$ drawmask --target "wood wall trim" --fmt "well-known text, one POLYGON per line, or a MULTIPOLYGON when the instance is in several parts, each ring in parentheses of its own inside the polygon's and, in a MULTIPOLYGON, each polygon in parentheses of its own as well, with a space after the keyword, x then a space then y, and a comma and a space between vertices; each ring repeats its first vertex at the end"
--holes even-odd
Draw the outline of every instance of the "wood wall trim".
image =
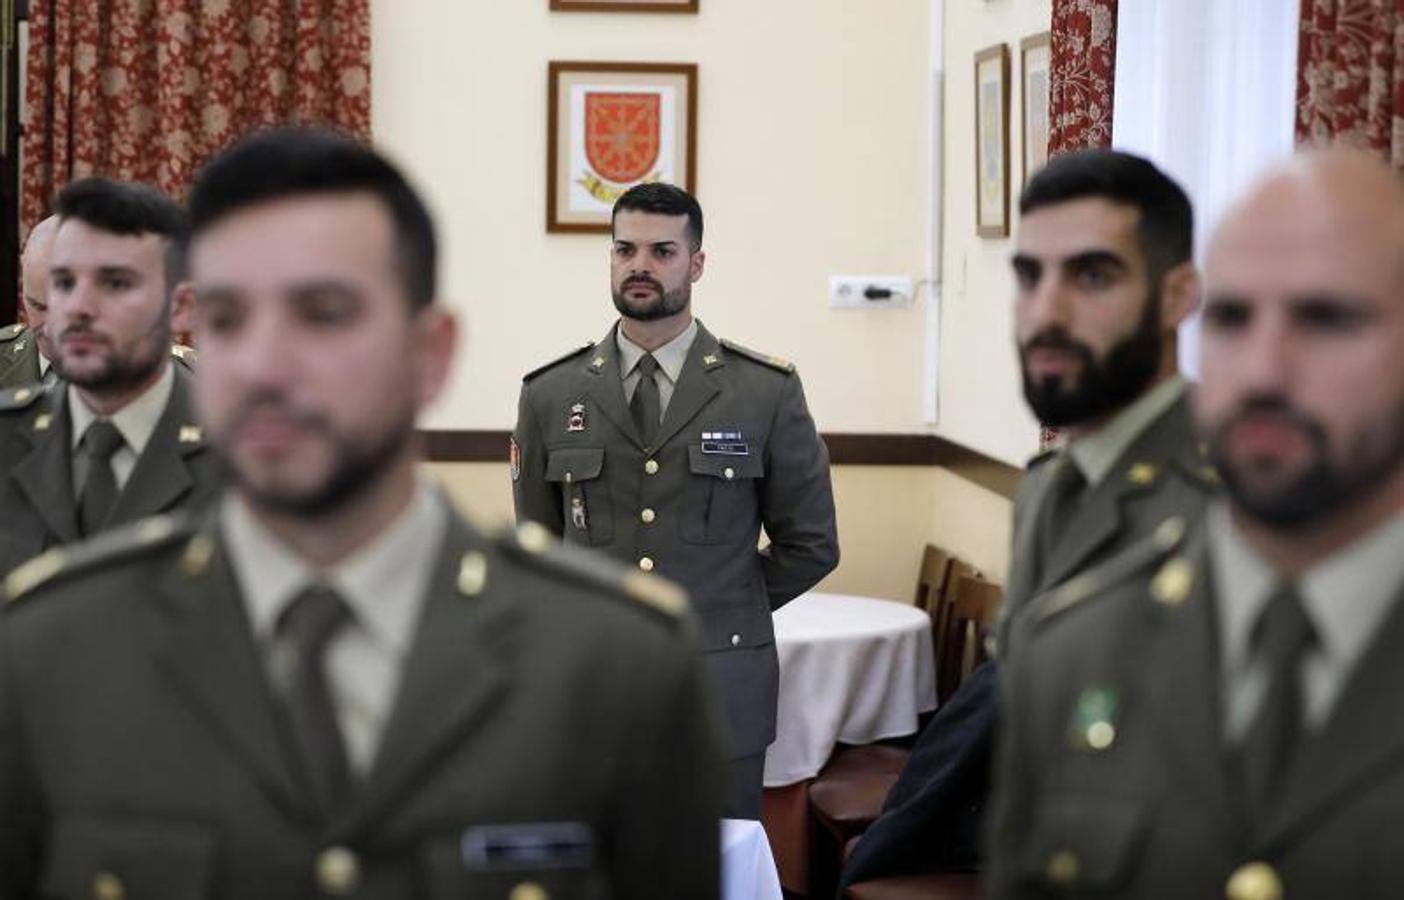
MULTIPOLYGON (((829 449, 832 464, 851 466, 941 466, 978 485, 1008 498, 1013 499, 1022 471, 1018 468, 936 435, 909 434, 825 433, 823 437, 829 449)), ((507 462, 510 431, 503 430, 429 430, 423 432, 426 456, 431 462, 459 463, 507 462)))

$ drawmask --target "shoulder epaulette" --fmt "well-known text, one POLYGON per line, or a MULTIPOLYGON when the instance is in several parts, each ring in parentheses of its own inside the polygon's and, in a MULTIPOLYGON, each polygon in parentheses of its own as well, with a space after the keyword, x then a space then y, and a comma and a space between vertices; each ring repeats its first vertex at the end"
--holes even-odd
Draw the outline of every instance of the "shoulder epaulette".
POLYGON ((770 355, 745 347, 727 339, 722 339, 718 342, 728 350, 751 360, 786 373, 793 373, 796 367, 792 362, 779 357, 770 355))
POLYGON ((194 525, 187 516, 167 514, 150 517, 120 528, 102 533, 82 542, 52 548, 16 568, 4 579, 4 602, 12 603, 28 595, 40 586, 90 570, 99 565, 140 555, 182 539, 190 533, 194 525))
POLYGON ((0 342, 8 342, 17 338, 26 332, 27 326, 23 323, 16 323, 0 328, 0 342))
POLYGON ((523 376, 523 382, 529 381, 538 375, 560 364, 576 357, 595 346, 595 342, 590 342, 567 353, 549 362, 530 371, 523 376))
POLYGON ((626 595, 644 607, 657 611, 672 621, 679 621, 688 609, 688 600, 683 590, 665 579, 639 571, 631 570, 602 555, 581 550, 559 541, 543 526, 528 522, 501 535, 497 542, 511 555, 552 573, 587 583, 610 593, 626 595))
POLYGON ((1173 516, 1163 521, 1149 537, 1052 589, 1035 597, 1030 606, 1030 612, 1035 622, 1040 625, 1133 576, 1159 564, 1176 551, 1186 536, 1187 522, 1182 516, 1173 516))
POLYGON ((43 384, 34 384, 4 389, 0 389, 0 412, 5 412, 26 409, 32 405, 45 394, 45 388, 43 384))

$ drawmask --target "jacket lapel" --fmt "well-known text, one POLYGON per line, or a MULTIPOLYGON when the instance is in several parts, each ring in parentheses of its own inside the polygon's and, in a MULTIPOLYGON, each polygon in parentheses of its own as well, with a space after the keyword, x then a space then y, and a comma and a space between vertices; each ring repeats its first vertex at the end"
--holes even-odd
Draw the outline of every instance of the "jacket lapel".
POLYGON ((1020 490, 1023 499, 1016 506, 1012 559, 1018 562, 1010 567, 1010 578, 1005 590, 1006 606, 1010 609, 1023 608, 1025 601, 1034 596, 1036 587, 1042 582, 1037 543, 1037 516, 1045 501, 1053 480, 1048 473, 1056 461, 1050 461, 1028 473, 1020 490))
MULTIPOLYGON (((642 448, 643 444, 624 397, 623 382, 619 369, 619 357, 615 334, 616 325, 595 345, 594 352, 588 355, 584 369, 589 385, 589 392, 598 408, 614 424, 621 434, 625 435, 637 446, 642 448)), ((561 415, 563 422, 568 411, 562 410, 561 415)))
POLYGON ((171 395, 160 419, 123 489, 116 500, 108 521, 112 523, 128 522, 168 510, 195 487, 196 481, 190 469, 190 458, 206 451, 201 430, 197 425, 189 395, 189 379, 180 366, 172 363, 175 372, 171 395))
POLYGON ((1381 629, 1346 684, 1325 726, 1303 744, 1282 803, 1264 831, 1265 844, 1276 845, 1290 840, 1299 829, 1318 826, 1329 805, 1345 802, 1352 793, 1369 791, 1383 773, 1399 770, 1404 763, 1404 703, 1399 692, 1404 676, 1404 596, 1399 596, 1381 629))
POLYGON ((30 450, 12 469, 10 475, 21 495, 25 497, 54 539, 50 542, 66 543, 79 539, 72 481, 70 440, 71 422, 67 407, 67 389, 61 384, 54 387, 46 399, 42 400, 22 431, 26 439, 32 442, 30 450))
POLYGON ((335 839, 344 839, 378 821, 425 769, 436 762, 476 724, 483 722, 485 712, 509 690, 511 667, 520 650, 515 641, 519 617, 509 587, 489 563, 496 555, 463 521, 453 517, 430 584, 426 604, 393 711, 364 789, 345 817, 332 828, 335 839))
POLYGON ((159 648, 159 664, 165 668, 174 691, 213 732, 252 770, 260 783, 279 806, 304 818, 315 816, 313 797, 298 789, 289 767, 289 756, 282 739, 274 700, 246 616, 232 568, 212 522, 189 543, 180 566, 172 568, 159 584, 163 605, 164 643, 159 648))
POLYGON ((707 331, 699 321, 697 334, 689 351, 662 422, 656 442, 658 446, 663 446, 698 414, 721 390, 712 377, 712 371, 725 365, 725 357, 716 338, 707 331))
MULTIPOLYGON (((1134 664, 1147 680, 1153 703, 1169 770, 1163 780, 1176 790, 1194 793, 1203 806, 1214 813, 1213 820, 1225 824, 1225 840, 1244 833, 1241 808, 1229 780, 1227 752, 1223 748, 1219 657, 1216 614, 1204 527, 1196 528, 1177 558, 1168 563, 1188 573, 1191 581, 1177 590, 1175 584, 1153 582, 1153 635, 1144 660, 1134 664)), ((1132 649, 1127 658, 1138 657, 1132 649)))

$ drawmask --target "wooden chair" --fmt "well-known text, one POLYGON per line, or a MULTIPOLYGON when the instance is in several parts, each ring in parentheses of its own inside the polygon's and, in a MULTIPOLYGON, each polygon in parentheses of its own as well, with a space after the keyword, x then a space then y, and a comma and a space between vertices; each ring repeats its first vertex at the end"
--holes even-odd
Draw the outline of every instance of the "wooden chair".
POLYGON ((930 610, 935 660, 937 697, 939 703, 944 703, 959 685, 954 681, 958 668, 945 657, 946 639, 953 605, 955 584, 960 578, 975 579, 980 575, 973 565, 953 557, 948 564, 942 588, 930 610))
POLYGON ((914 606, 929 613, 940 599, 945 589, 948 570, 952 561, 952 555, 943 549, 928 543, 924 549, 923 557, 919 572, 914 601, 914 606))
POLYGON ((941 702, 945 701, 977 666, 988 658, 986 640, 992 629, 1002 597, 1002 590, 998 585, 980 578, 957 575, 954 580, 950 594, 949 609, 938 652, 938 695, 941 702))

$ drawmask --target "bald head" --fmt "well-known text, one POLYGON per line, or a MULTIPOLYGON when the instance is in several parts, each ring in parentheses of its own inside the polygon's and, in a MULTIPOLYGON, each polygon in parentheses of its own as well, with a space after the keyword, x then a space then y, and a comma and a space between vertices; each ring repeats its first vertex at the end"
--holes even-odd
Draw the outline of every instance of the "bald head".
POLYGON ((1206 299, 1202 338, 1202 382, 1197 401, 1199 418, 1229 492, 1239 511, 1271 529, 1300 532, 1382 502, 1384 514, 1404 509, 1404 186, 1390 167, 1352 150, 1307 153, 1269 172, 1228 211, 1213 238, 1206 259, 1206 299))
POLYGON ((49 216, 33 227, 27 239, 21 259, 23 291, 24 315, 26 322, 36 335, 40 351, 47 358, 52 358, 52 346, 44 327, 47 318, 48 302, 49 258, 59 223, 58 216, 49 216))

